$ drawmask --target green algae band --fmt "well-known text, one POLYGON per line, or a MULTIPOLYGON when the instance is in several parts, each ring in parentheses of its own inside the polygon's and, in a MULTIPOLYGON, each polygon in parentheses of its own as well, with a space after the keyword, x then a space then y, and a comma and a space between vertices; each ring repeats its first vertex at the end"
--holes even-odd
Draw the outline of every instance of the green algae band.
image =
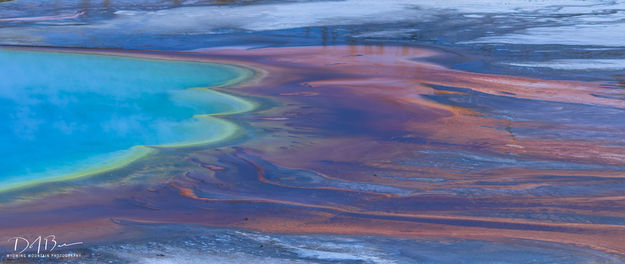
POLYGON ((209 143, 224 139, 233 134, 237 128, 234 124, 209 115, 243 112, 252 109, 252 104, 242 99, 205 88, 225 85, 248 78, 253 74, 251 70, 236 66, 206 63, 143 59, 113 56, 0 49, 0 189, 32 182, 82 176, 125 165, 153 151, 148 146, 179 146, 209 143))

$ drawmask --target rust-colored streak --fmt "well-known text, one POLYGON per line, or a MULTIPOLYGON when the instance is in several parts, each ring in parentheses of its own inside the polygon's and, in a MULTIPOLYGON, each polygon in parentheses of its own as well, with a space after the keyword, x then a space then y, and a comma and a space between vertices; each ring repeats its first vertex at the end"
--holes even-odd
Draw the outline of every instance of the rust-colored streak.
MULTIPOLYGON (((546 80, 454 70, 427 61, 450 55, 443 52, 419 48, 379 46, 330 46, 251 49, 205 49, 183 52, 141 52, 78 50, 79 52, 164 59, 221 62, 245 65, 259 71, 258 79, 222 91, 274 102, 251 113, 229 117, 250 131, 238 140, 219 146, 164 152, 128 170, 110 173, 112 180, 93 186, 77 181, 73 189, 50 193, 43 198, 26 198, 2 205, 0 233, 37 232, 43 222, 49 231, 67 232, 73 226, 78 228, 71 238, 106 239, 105 231, 86 236, 83 231, 92 224, 103 230, 124 230, 120 220, 150 223, 184 223, 252 229, 267 232, 300 233, 363 234, 411 237, 481 239, 495 241, 518 238, 569 244, 625 255, 625 202, 622 191, 625 168, 625 140, 621 124, 596 123, 603 114, 617 116, 625 105, 620 90, 603 88, 600 82, 546 80), (531 112, 545 105, 555 110, 538 114, 531 112)), ((24 190, 11 195, 26 197, 34 190, 24 190)), ((72 53, 77 50, 51 49, 72 53)))

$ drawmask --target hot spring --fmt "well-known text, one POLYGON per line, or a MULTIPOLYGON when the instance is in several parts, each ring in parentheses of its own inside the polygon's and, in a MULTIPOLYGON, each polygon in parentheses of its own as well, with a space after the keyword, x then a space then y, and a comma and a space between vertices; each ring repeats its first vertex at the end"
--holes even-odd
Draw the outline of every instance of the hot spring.
POLYGON ((252 71, 242 67, 220 64, 132 58, 128 57, 57 52, 47 52, 0 49, 0 185, 2 189, 29 182, 80 176, 122 166, 155 150, 151 146, 179 146, 208 143, 224 139, 232 135, 237 128, 235 124, 210 116, 214 114, 236 113, 251 109, 252 104, 240 98, 214 91, 208 88, 231 84, 252 76, 252 71))

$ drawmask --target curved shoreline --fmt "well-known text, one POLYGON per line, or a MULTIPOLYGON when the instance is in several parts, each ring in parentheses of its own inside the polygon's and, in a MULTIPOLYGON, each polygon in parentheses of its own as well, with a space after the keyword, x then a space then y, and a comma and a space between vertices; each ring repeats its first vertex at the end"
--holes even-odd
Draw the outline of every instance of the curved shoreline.
POLYGON ((530 132, 579 130, 589 132, 598 130, 592 122, 549 120, 535 117, 509 120, 493 114, 492 109, 509 107, 510 114, 523 114, 527 105, 554 104, 561 107, 575 104, 574 114, 593 104, 596 111, 618 111, 609 107, 623 104, 615 100, 591 99, 590 94, 611 92, 592 82, 540 80, 515 76, 475 73, 451 69, 422 60, 435 52, 412 48, 364 46, 330 47, 326 46, 246 50, 226 49, 192 53, 147 52, 141 56, 152 57, 192 58, 196 61, 224 61, 257 66, 270 72, 270 77, 257 84, 245 86, 244 94, 274 99, 283 105, 255 114, 249 121, 251 126, 267 132, 243 143, 205 149, 199 148, 158 156, 146 173, 157 171, 167 180, 110 186, 87 186, 64 193, 5 207, 5 222, 0 231, 9 234, 56 232, 68 240, 104 241, 108 239, 132 239, 131 235, 123 238, 119 230, 129 233, 136 231, 129 223, 169 223, 238 228, 262 232, 344 234, 437 239, 473 239, 505 243, 510 238, 572 245, 625 256, 624 225, 607 221, 613 218, 625 219, 620 207, 622 199, 620 180, 623 164, 624 147, 604 145, 615 141, 588 136, 578 140, 563 137, 543 138, 532 134, 516 137, 514 129, 525 129, 530 132), (591 223, 569 220, 568 215, 582 217, 605 217, 610 219, 591 219, 591 223), (499 103, 488 109, 477 108, 485 102, 499 103), (555 216, 554 220, 543 220, 544 216, 555 216), (511 215, 493 214, 507 210, 511 215), (583 167, 584 163, 602 167, 583 167))
MULTIPOLYGON (((123 168, 150 155, 158 152, 158 148, 180 148, 207 145, 226 140, 236 135, 239 128, 235 123, 226 120, 220 117, 251 111, 258 107, 257 103, 212 89, 219 88, 229 88, 259 78, 260 71, 242 65, 213 61, 203 60, 194 62, 217 65, 221 67, 230 68, 239 73, 237 77, 220 84, 213 86, 191 87, 186 89, 193 89, 210 92, 226 98, 237 105, 236 110, 206 114, 195 114, 188 120, 196 120, 200 122, 209 122, 213 124, 219 124, 219 133, 211 138, 189 141, 184 141, 154 145, 136 145, 129 148, 107 153, 98 154, 77 162, 77 169, 67 167, 51 169, 62 171, 57 174, 41 178, 33 175, 46 174, 46 171, 24 175, 29 179, 21 180, 19 175, 17 180, 11 179, 0 187, 0 192, 15 191, 35 187, 42 184, 72 180, 89 177, 123 168), (89 160, 98 160, 85 165, 89 160)), ((0 49, 24 51, 53 52, 74 54, 116 57, 122 57, 126 59, 135 59, 161 61, 170 61, 193 62, 193 61, 161 57, 156 58, 140 56, 140 54, 119 52, 108 54, 97 52, 84 52, 76 50, 52 48, 52 49, 38 47, 26 48, 0 45, 0 49)))
MULTIPOLYGON (((66 173, 61 173, 60 175, 39 179, 14 182, 15 183, 7 183, 0 187, 0 193, 9 191, 13 191, 37 186, 42 184, 72 180, 80 178, 87 177, 125 167, 136 161, 140 160, 148 155, 156 152, 155 149, 139 145, 138 146, 134 146, 129 149, 117 151, 120 152, 131 152, 128 154, 113 158, 103 161, 104 165, 85 165, 83 169, 78 169, 74 172, 66 173)), ((36 173, 40 175, 44 173, 36 173)))

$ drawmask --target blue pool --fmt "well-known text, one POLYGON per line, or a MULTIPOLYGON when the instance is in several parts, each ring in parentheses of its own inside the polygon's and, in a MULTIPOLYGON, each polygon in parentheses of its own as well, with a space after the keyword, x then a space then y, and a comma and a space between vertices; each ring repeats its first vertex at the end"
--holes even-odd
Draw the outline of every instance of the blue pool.
POLYGON ((47 52, 40 52, 0 49, 0 182, 4 187, 27 181, 39 180, 71 175, 83 174, 117 166, 153 151, 149 146, 159 145, 164 146, 198 144, 219 140, 231 135, 236 128, 234 124, 209 116, 216 113, 229 113, 250 110, 251 104, 242 99, 207 89, 207 87, 221 86, 245 78, 251 74, 250 70, 234 66, 206 63, 143 59, 113 56, 47 52))

